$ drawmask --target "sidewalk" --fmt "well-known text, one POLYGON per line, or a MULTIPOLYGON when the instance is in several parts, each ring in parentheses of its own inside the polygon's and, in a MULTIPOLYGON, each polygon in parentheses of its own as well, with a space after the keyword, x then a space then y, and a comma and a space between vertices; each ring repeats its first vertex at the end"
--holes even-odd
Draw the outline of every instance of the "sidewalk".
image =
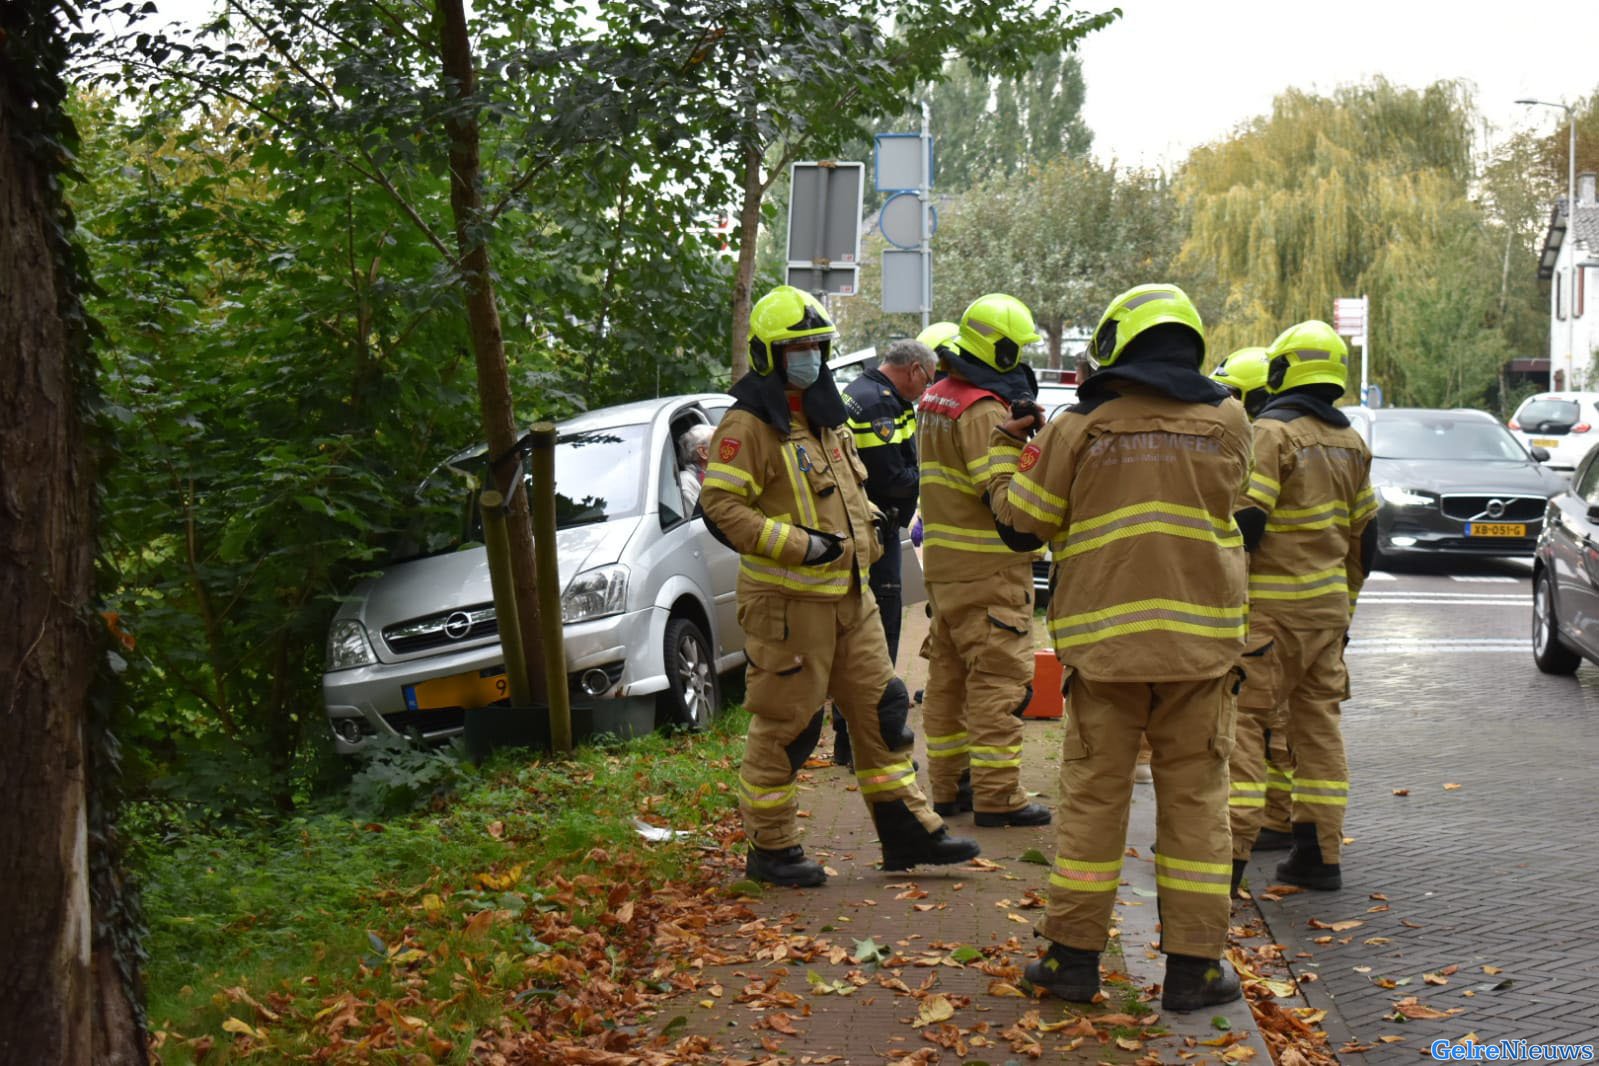
MULTIPOLYGON (((1185 1015, 1161 1012, 1158 991, 1165 959, 1153 949, 1158 937, 1153 861, 1154 805, 1152 786, 1136 785, 1113 944, 1103 957, 1109 1001, 1083 1012, 1054 998, 1034 999, 1020 991, 1021 970, 1044 946, 1031 929, 1041 915, 1054 848, 1054 829, 979 829, 968 814, 951 820, 951 831, 979 839, 984 855, 971 865, 888 874, 875 867, 881 854, 851 774, 829 766, 804 770, 799 779, 804 845, 830 871, 827 885, 813 890, 769 889, 750 906, 758 917, 732 935, 716 938, 723 960, 706 967, 695 1001, 687 1004, 687 1032, 713 1039, 732 1062, 863 1063, 1009 1062, 1042 1058, 1069 1063, 1270 1063, 1270 1057, 1245 1002, 1185 1015)), ((1061 728, 1059 721, 1027 722, 1022 783, 1052 807, 1056 798, 1061 728)), ((911 691, 924 685, 926 663, 917 656, 927 621, 918 607, 908 611, 901 651, 911 691)), ((918 758, 926 771, 918 716, 918 758)), ((1242 923, 1253 911, 1238 910, 1234 919, 1242 923)), ((830 729, 818 755, 830 749, 830 729)))

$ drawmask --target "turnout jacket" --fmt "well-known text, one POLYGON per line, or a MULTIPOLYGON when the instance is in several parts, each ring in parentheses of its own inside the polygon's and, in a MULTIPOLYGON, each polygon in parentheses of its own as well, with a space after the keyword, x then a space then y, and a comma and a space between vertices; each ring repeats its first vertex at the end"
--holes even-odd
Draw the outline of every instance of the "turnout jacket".
POLYGON ((991 436, 989 491, 994 523, 1014 542, 1036 539, 1050 543, 1058 577, 1050 603, 1048 629, 1062 664, 1090 680, 1158 682, 1218 678, 1234 667, 1244 646, 1248 613, 1245 551, 1232 513, 1249 477, 1251 431, 1242 405, 1231 398, 1216 404, 1175 400, 1142 383, 1123 383, 1119 394, 1096 405, 1078 405, 1053 420, 1026 446, 996 427, 991 436))
POLYGON ((921 507, 924 525, 924 570, 927 581, 976 581, 1013 567, 1030 565, 1030 556, 1018 555, 998 534, 984 496, 988 491, 991 467, 990 433, 1009 416, 1009 404, 996 394, 951 375, 936 382, 925 391, 918 407, 921 507))
POLYGON ((1347 425, 1337 427, 1301 410, 1267 407, 1254 425, 1254 467, 1242 505, 1261 508, 1267 515, 1262 540, 1250 557, 1249 590, 1252 614, 1297 630, 1346 629, 1365 575, 1361 557, 1361 534, 1377 511, 1369 476, 1371 454, 1359 432, 1347 425))
POLYGON ((915 410, 912 404, 903 399, 886 376, 876 369, 869 369, 843 389, 843 396, 848 428, 867 471, 866 491, 870 500, 886 513, 896 512, 896 525, 904 526, 917 506, 919 481, 915 410))
POLYGON ((873 510, 863 488, 866 472, 844 427, 810 427, 804 415, 795 412, 786 435, 751 411, 736 407, 725 414, 710 443, 710 460, 701 490, 700 506, 715 535, 741 554, 738 596, 774 593, 801 599, 835 599, 848 592, 854 579, 865 587, 867 570, 881 553, 876 535, 873 510), (842 537, 844 554, 830 562, 808 566, 803 563, 811 539, 806 527, 842 537))

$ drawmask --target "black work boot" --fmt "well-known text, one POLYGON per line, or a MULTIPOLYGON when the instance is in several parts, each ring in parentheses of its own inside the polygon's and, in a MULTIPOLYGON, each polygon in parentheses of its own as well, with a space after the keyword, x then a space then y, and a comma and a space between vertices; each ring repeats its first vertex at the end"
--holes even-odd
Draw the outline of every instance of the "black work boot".
POLYGON ((1253 850, 1258 852, 1263 851, 1278 851, 1291 849, 1294 841, 1291 831, 1286 831, 1263 827, 1259 832, 1253 850))
POLYGON ((888 871, 905 870, 917 865, 951 865, 971 860, 980 854, 980 847, 975 840, 951 836, 942 824, 935 832, 929 832, 909 809, 903 799, 872 804, 871 813, 883 850, 883 870, 888 871))
POLYGON ((853 769, 852 746, 847 728, 840 726, 835 733, 835 740, 832 760, 834 765, 848 769, 853 769))
POLYGON ((1163 1009, 1180 1012, 1185 1012, 1238 1000, 1242 995, 1240 981, 1230 965, 1224 961, 1173 954, 1169 954, 1162 989, 1161 1005, 1163 1009))
POLYGON ((1293 846, 1288 858, 1276 867, 1276 879, 1298 886, 1319 891, 1339 890, 1342 885, 1340 864, 1323 863, 1315 823, 1293 823, 1293 846))
POLYGON ((1073 948, 1052 942, 1045 956, 1029 964, 1024 971, 1024 978, 1035 986, 1046 990, 1057 997, 1068 1001, 1086 1003, 1091 1002, 1100 989, 1099 952, 1073 948))
POLYGON ((943 817, 950 817, 973 810, 973 796, 970 773, 969 769, 962 773, 958 783, 956 800, 944 802, 935 802, 934 807, 935 812, 943 817))
POLYGON ((974 819, 976 825, 986 827, 1023 827, 1040 826, 1050 824, 1052 817, 1050 810, 1045 806, 1034 803, 1026 803, 1022 807, 1006 812, 975 812, 974 819))
POLYGON ((1240 892, 1241 884, 1248 860, 1234 858, 1232 862, 1232 869, 1230 889, 1230 896, 1234 898, 1240 898, 1240 892))
POLYGON ((770 850, 751 847, 747 855, 746 876, 751 880, 778 885, 797 887, 814 887, 822 885, 826 880, 826 874, 821 865, 804 854, 802 847, 795 845, 784 849, 770 850))

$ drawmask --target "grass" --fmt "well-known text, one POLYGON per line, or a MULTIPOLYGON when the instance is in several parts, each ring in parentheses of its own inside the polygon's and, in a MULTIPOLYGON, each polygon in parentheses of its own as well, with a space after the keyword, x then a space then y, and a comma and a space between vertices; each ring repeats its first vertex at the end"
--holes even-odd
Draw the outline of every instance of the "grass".
MULTIPOLYGON (((697 857, 695 838, 648 844, 636 833, 634 817, 686 830, 714 825, 735 807, 731 784, 748 716, 735 710, 701 736, 662 736, 585 748, 566 760, 506 753, 468 772, 455 794, 424 811, 372 822, 330 806, 264 828, 175 829, 135 841, 148 924, 148 1014, 164 1063, 304 1056, 326 1045, 327 1010, 344 995, 396 1018, 423 1015, 440 1041, 427 1054, 438 1061, 468 1062, 471 1035, 506 1013, 510 990, 527 980, 530 956, 562 948, 537 941, 530 920, 471 921, 479 912, 527 916, 559 907, 578 930, 604 910, 604 897, 554 889, 620 860, 636 864, 651 884, 683 876, 697 857)), ((396 1049, 372 1061, 408 1061, 396 1049)))

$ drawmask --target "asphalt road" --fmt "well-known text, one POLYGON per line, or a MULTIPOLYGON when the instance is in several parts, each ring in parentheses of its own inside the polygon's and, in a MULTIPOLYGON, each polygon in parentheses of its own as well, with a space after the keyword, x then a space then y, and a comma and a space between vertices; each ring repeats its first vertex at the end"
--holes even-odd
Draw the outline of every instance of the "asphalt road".
MULTIPOLYGON (((1353 693, 1343 712, 1352 779, 1342 893, 1299 893, 1260 903, 1274 938, 1288 945, 1309 999, 1329 1012, 1324 1025, 1346 1061, 1414 1062, 1436 1038, 1599 1043, 1599 694, 1599 667, 1584 665, 1574 679, 1539 674, 1530 653, 1531 561, 1433 561, 1374 573, 1361 596, 1347 655, 1353 693), (1334 932, 1324 925, 1357 922, 1334 932)), ((1251 884, 1265 888, 1280 854, 1257 855, 1250 872, 1251 884)))

